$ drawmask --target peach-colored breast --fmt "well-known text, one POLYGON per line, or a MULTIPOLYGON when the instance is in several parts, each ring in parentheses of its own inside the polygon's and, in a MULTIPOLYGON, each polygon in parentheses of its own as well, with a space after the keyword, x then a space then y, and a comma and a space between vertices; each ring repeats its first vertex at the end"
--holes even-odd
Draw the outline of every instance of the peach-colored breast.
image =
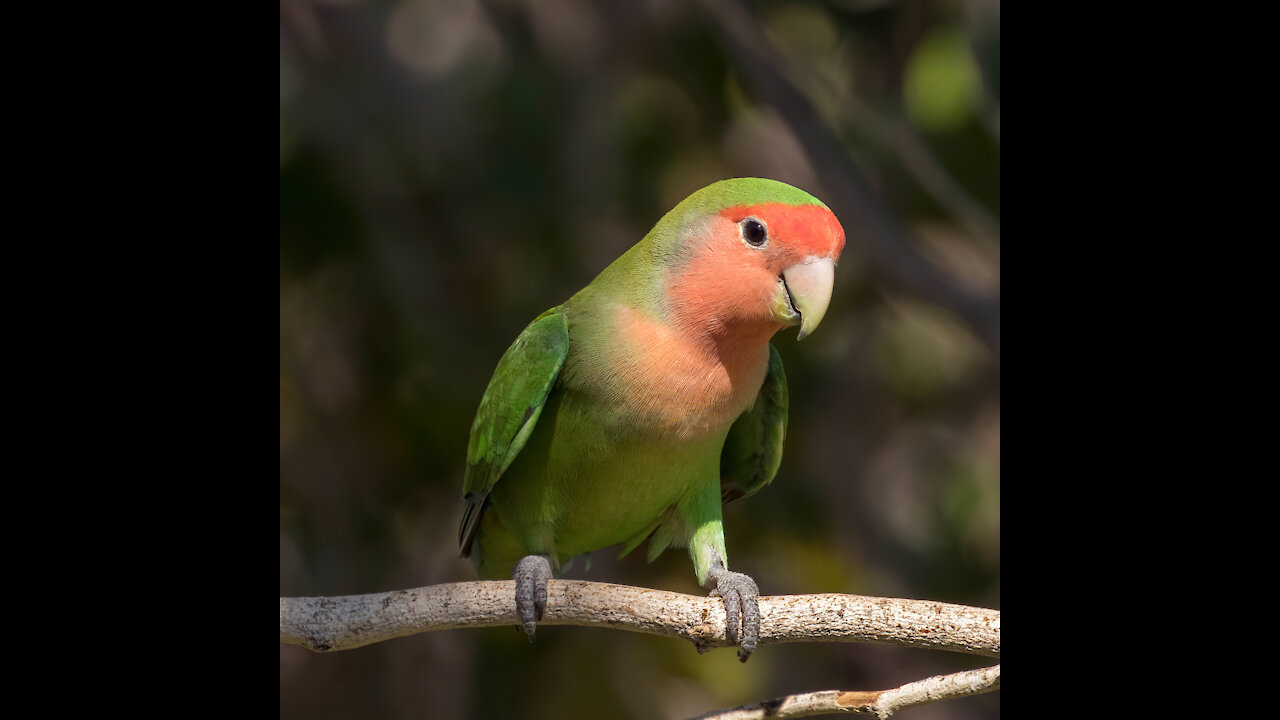
POLYGON ((684 332, 682 328, 661 323, 632 308, 619 305, 616 310, 617 336, 621 339, 611 360, 617 386, 657 431, 687 439, 723 430, 747 408, 758 393, 768 364, 767 341, 745 352, 727 352, 710 337, 684 332))

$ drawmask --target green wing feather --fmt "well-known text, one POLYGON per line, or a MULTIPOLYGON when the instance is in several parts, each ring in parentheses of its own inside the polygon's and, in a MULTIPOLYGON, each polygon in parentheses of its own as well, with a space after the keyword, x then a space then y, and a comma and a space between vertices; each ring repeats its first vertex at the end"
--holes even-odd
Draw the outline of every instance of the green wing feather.
POLYGON ((489 493, 504 472, 522 449, 533 430, 567 356, 569 345, 568 329, 563 306, 558 306, 543 313, 528 326, 502 356, 480 403, 470 434, 463 487, 465 506, 459 533, 461 556, 467 556, 489 493))
POLYGON ((781 462, 788 412, 788 392, 785 374, 781 360, 774 346, 770 344, 770 356, 767 374, 753 406, 736 420, 730 429, 721 456, 721 497, 723 503, 751 495, 772 481, 781 462))

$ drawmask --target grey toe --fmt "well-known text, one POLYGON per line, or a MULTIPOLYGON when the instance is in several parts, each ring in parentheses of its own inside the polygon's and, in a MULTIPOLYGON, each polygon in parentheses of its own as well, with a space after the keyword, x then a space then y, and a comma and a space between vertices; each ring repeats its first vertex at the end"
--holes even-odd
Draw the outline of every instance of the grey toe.
POLYGON ((721 597, 724 601, 726 613, 726 639, 739 646, 739 660, 744 663, 755 650, 759 640, 760 616, 758 600, 759 596, 758 588, 753 579, 746 575, 714 567, 711 577, 715 585, 712 595, 721 597))
POLYGON ((523 629, 532 643, 536 633, 536 622, 541 619, 545 611, 547 598, 547 582, 552 576, 549 558, 544 555, 530 555, 520 559, 511 575, 516 585, 515 594, 517 613, 523 629))

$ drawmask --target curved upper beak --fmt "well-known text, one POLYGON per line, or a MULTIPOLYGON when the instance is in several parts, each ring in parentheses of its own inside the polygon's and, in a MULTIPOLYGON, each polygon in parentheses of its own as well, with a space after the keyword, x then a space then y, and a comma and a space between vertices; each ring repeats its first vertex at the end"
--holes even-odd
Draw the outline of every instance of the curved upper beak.
POLYGON ((811 259, 805 262, 790 266, 782 271, 780 295, 775 302, 775 317, 786 325, 800 324, 797 340, 807 337, 820 323, 829 305, 834 281, 834 260, 829 257, 811 259))

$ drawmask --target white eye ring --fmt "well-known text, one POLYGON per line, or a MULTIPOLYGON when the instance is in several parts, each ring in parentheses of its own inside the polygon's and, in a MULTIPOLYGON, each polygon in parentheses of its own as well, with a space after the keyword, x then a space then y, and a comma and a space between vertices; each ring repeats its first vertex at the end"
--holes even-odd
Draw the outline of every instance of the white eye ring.
POLYGON ((765 247, 768 242, 768 230, 764 223, 757 218, 748 216, 739 223, 741 236, 744 242, 749 246, 757 249, 765 247))

